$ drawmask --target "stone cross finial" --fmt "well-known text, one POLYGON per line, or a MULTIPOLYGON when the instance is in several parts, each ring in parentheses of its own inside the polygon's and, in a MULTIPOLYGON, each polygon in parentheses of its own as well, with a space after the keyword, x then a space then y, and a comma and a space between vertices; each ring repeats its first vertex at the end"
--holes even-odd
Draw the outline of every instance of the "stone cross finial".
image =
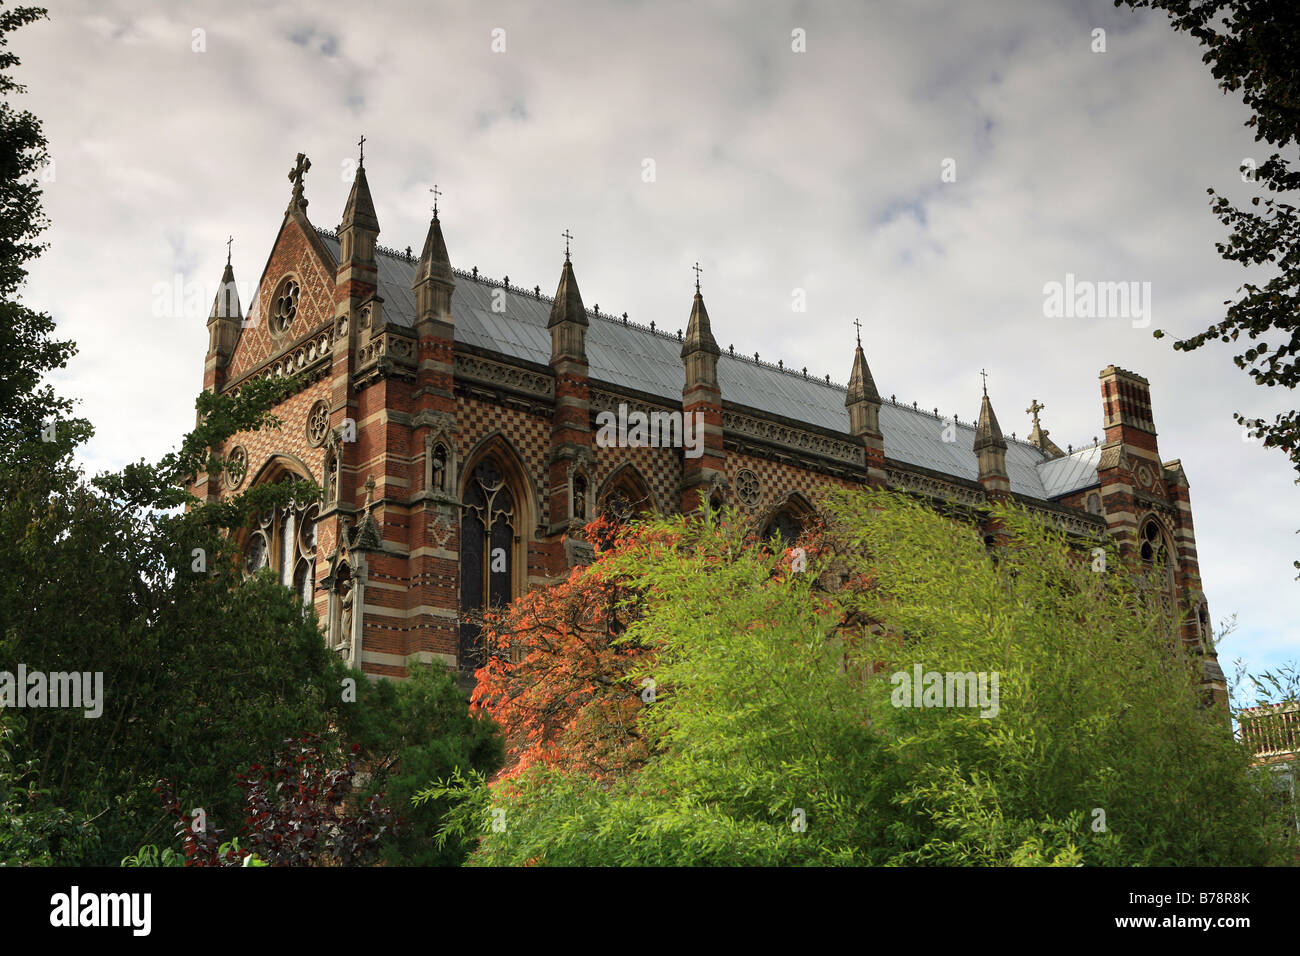
POLYGON ((311 166, 311 161, 301 152, 297 154, 295 167, 289 171, 288 178, 294 185, 290 208, 305 209, 308 203, 303 194, 303 178, 311 166))
POLYGON ((566 262, 570 260, 570 240, 573 238, 566 226, 566 230, 561 234, 566 240, 565 252, 566 262))
POLYGON ((985 370, 981 369, 981 375, 983 382, 983 392, 986 397, 987 395, 987 374, 985 370))
POLYGON ((699 278, 702 270, 697 261, 693 267, 696 277, 695 285, 697 294, 700 292, 700 280, 699 278))
POLYGON ((359 166, 364 166, 364 147, 365 137, 363 133, 359 140, 359 166))
POLYGON ((861 345, 860 332, 861 324, 859 320, 855 318, 854 322, 857 332, 857 344, 859 348, 861 345))
POLYGON ((227 243, 228 250, 227 265, 229 266, 231 263, 231 249, 233 241, 233 236, 229 236, 227 243))
POLYGON ((1040 427, 1039 414, 1045 407, 1042 403, 1038 403, 1036 399, 1033 399, 1030 406, 1026 409, 1026 413, 1031 414, 1034 428, 1037 429, 1040 427))

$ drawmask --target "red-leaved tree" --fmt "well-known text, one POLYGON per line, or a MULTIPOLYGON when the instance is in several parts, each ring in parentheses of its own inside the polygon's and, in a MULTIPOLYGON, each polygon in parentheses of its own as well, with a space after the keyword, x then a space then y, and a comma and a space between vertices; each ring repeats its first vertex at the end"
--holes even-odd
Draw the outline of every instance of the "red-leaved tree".
POLYGON ((672 548, 665 535, 640 526, 620 527, 603 516, 586 525, 585 534, 598 553, 591 566, 574 568, 566 580, 531 592, 503 609, 485 615, 484 639, 490 657, 476 673, 477 683, 472 696, 473 705, 490 713, 506 732, 508 756, 501 778, 511 778, 537 762, 550 763, 598 777, 626 772, 642 764, 649 754, 637 726, 637 713, 654 694, 653 685, 632 682, 631 674, 646 664, 648 651, 629 638, 626 631, 637 615, 637 592, 604 569, 599 555, 611 548, 672 548))
MULTIPOLYGON (((617 776, 636 770, 651 756, 651 744, 638 725, 642 709, 666 690, 644 675, 653 672, 654 652, 628 633, 640 613, 643 584, 610 568, 607 555, 623 554, 623 568, 660 562, 665 554, 692 550, 681 525, 651 521, 619 525, 602 516, 585 526, 584 534, 597 553, 593 565, 573 569, 565 581, 532 591, 509 606, 485 615, 483 635, 490 657, 477 672, 472 704, 490 713, 506 734, 507 762, 498 779, 509 780, 537 762, 596 777, 617 776)), ((808 520, 798 547, 785 547, 774 541, 761 544, 776 558, 773 574, 800 573, 826 546, 820 522, 808 520)), ((751 535, 748 545, 760 543, 751 535)))

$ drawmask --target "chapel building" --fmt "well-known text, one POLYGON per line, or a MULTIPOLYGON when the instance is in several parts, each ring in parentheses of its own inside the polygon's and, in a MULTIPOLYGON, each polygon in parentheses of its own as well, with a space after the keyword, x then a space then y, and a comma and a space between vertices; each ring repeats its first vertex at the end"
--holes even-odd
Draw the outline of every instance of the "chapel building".
POLYGON ((482 660, 476 612, 557 580, 592 556, 580 530, 593 515, 684 512, 728 502, 743 511, 756 531, 792 539, 823 488, 868 485, 906 491, 964 511, 983 524, 991 502, 1013 501, 1070 533, 1085 547, 1109 534, 1132 559, 1150 564, 1181 620, 1182 645, 1201 660, 1204 691, 1226 700, 1200 580, 1187 478, 1178 460, 1163 460, 1158 448, 1148 380, 1113 364, 1099 373, 1105 440, 1063 452, 1040 426, 1037 400, 1028 440, 1004 437, 986 392, 976 422, 959 421, 879 394, 859 340, 845 386, 718 346, 697 278, 684 334, 585 307, 567 249, 555 295, 452 267, 436 208, 419 256, 384 247, 363 164, 358 167, 338 229, 319 228, 308 219, 303 178, 311 163, 299 153, 291 199, 245 317, 229 260, 210 317, 203 387, 228 393, 261 376, 302 375, 306 384, 273 410, 284 427, 234 435, 221 452, 231 465, 224 476, 199 475, 193 493, 208 501, 290 476, 310 478, 324 487, 324 501, 261 516, 241 539, 249 571, 269 565, 317 611, 333 649, 367 674, 401 677, 412 660, 441 661, 466 673, 482 660), (600 440, 599 415, 622 412, 704 423, 694 449, 600 440))

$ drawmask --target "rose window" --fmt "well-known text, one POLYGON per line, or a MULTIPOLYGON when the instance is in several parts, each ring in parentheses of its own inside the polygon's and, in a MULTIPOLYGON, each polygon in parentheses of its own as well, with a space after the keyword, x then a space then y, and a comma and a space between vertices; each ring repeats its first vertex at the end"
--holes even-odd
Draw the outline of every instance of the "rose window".
POLYGON ((323 444, 328 434, 329 426, 329 418, 327 406, 324 401, 319 401, 312 407, 307 420, 307 436, 311 446, 319 446, 323 444))
POLYGON ((294 279, 286 276, 276 291, 272 305, 272 330, 278 333, 283 333, 289 328, 296 314, 298 306, 300 293, 300 287, 294 279))
POLYGON ((228 457, 226 463, 226 482, 231 489, 239 487, 246 475, 248 464, 248 459, 246 449, 241 445, 234 448, 228 457))
POLYGON ((736 481, 737 497, 746 507, 752 507, 758 504, 761 496, 761 484, 759 478, 752 470, 743 469, 737 474, 736 481))

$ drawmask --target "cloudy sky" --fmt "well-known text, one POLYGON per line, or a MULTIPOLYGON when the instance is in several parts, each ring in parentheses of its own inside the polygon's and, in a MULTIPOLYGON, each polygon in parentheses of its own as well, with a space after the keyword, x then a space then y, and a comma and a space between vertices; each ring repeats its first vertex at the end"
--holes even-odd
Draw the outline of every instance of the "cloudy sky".
POLYGON ((558 280, 565 228, 574 233, 574 264, 586 303, 670 329, 686 326, 697 259, 718 342, 843 382, 849 373, 855 316, 880 391, 970 420, 978 413, 981 367, 1005 432, 1028 433, 1031 398, 1059 445, 1088 443, 1103 430, 1097 372, 1112 362, 1149 377, 1162 457, 1181 459, 1190 481, 1202 571, 1215 622, 1237 615, 1237 629, 1219 648, 1225 671, 1238 656, 1257 668, 1300 657, 1294 558, 1300 557, 1300 493, 1284 455, 1244 439, 1232 411, 1270 418, 1295 398, 1261 389, 1233 365, 1227 345, 1178 354, 1151 329, 1190 335, 1216 320, 1246 274, 1215 253, 1223 229, 1208 211, 1207 185, 1245 198, 1239 164, 1265 155, 1243 127, 1244 106, 1218 91, 1192 39, 1171 31, 1162 15, 1113 9, 1108 0, 982 3, 474 3, 170 2, 49 0, 51 18, 14 38, 26 106, 43 119, 55 162, 46 188, 50 249, 33 271, 25 295, 81 347, 58 387, 80 399, 98 434, 83 456, 90 471, 164 453, 192 423, 206 344, 205 321, 232 234, 234 274, 247 291, 260 275, 291 191, 286 173, 300 150, 313 160, 305 189, 314 223, 338 225, 361 133, 384 245, 419 248, 427 225, 430 184, 442 189, 441 216, 453 264, 551 292, 558 280), (1080 280, 1150 283, 1150 326, 1140 317, 1045 317, 1044 286, 1072 274, 1080 280), (805 290, 806 313, 793 311, 794 290, 805 290))

